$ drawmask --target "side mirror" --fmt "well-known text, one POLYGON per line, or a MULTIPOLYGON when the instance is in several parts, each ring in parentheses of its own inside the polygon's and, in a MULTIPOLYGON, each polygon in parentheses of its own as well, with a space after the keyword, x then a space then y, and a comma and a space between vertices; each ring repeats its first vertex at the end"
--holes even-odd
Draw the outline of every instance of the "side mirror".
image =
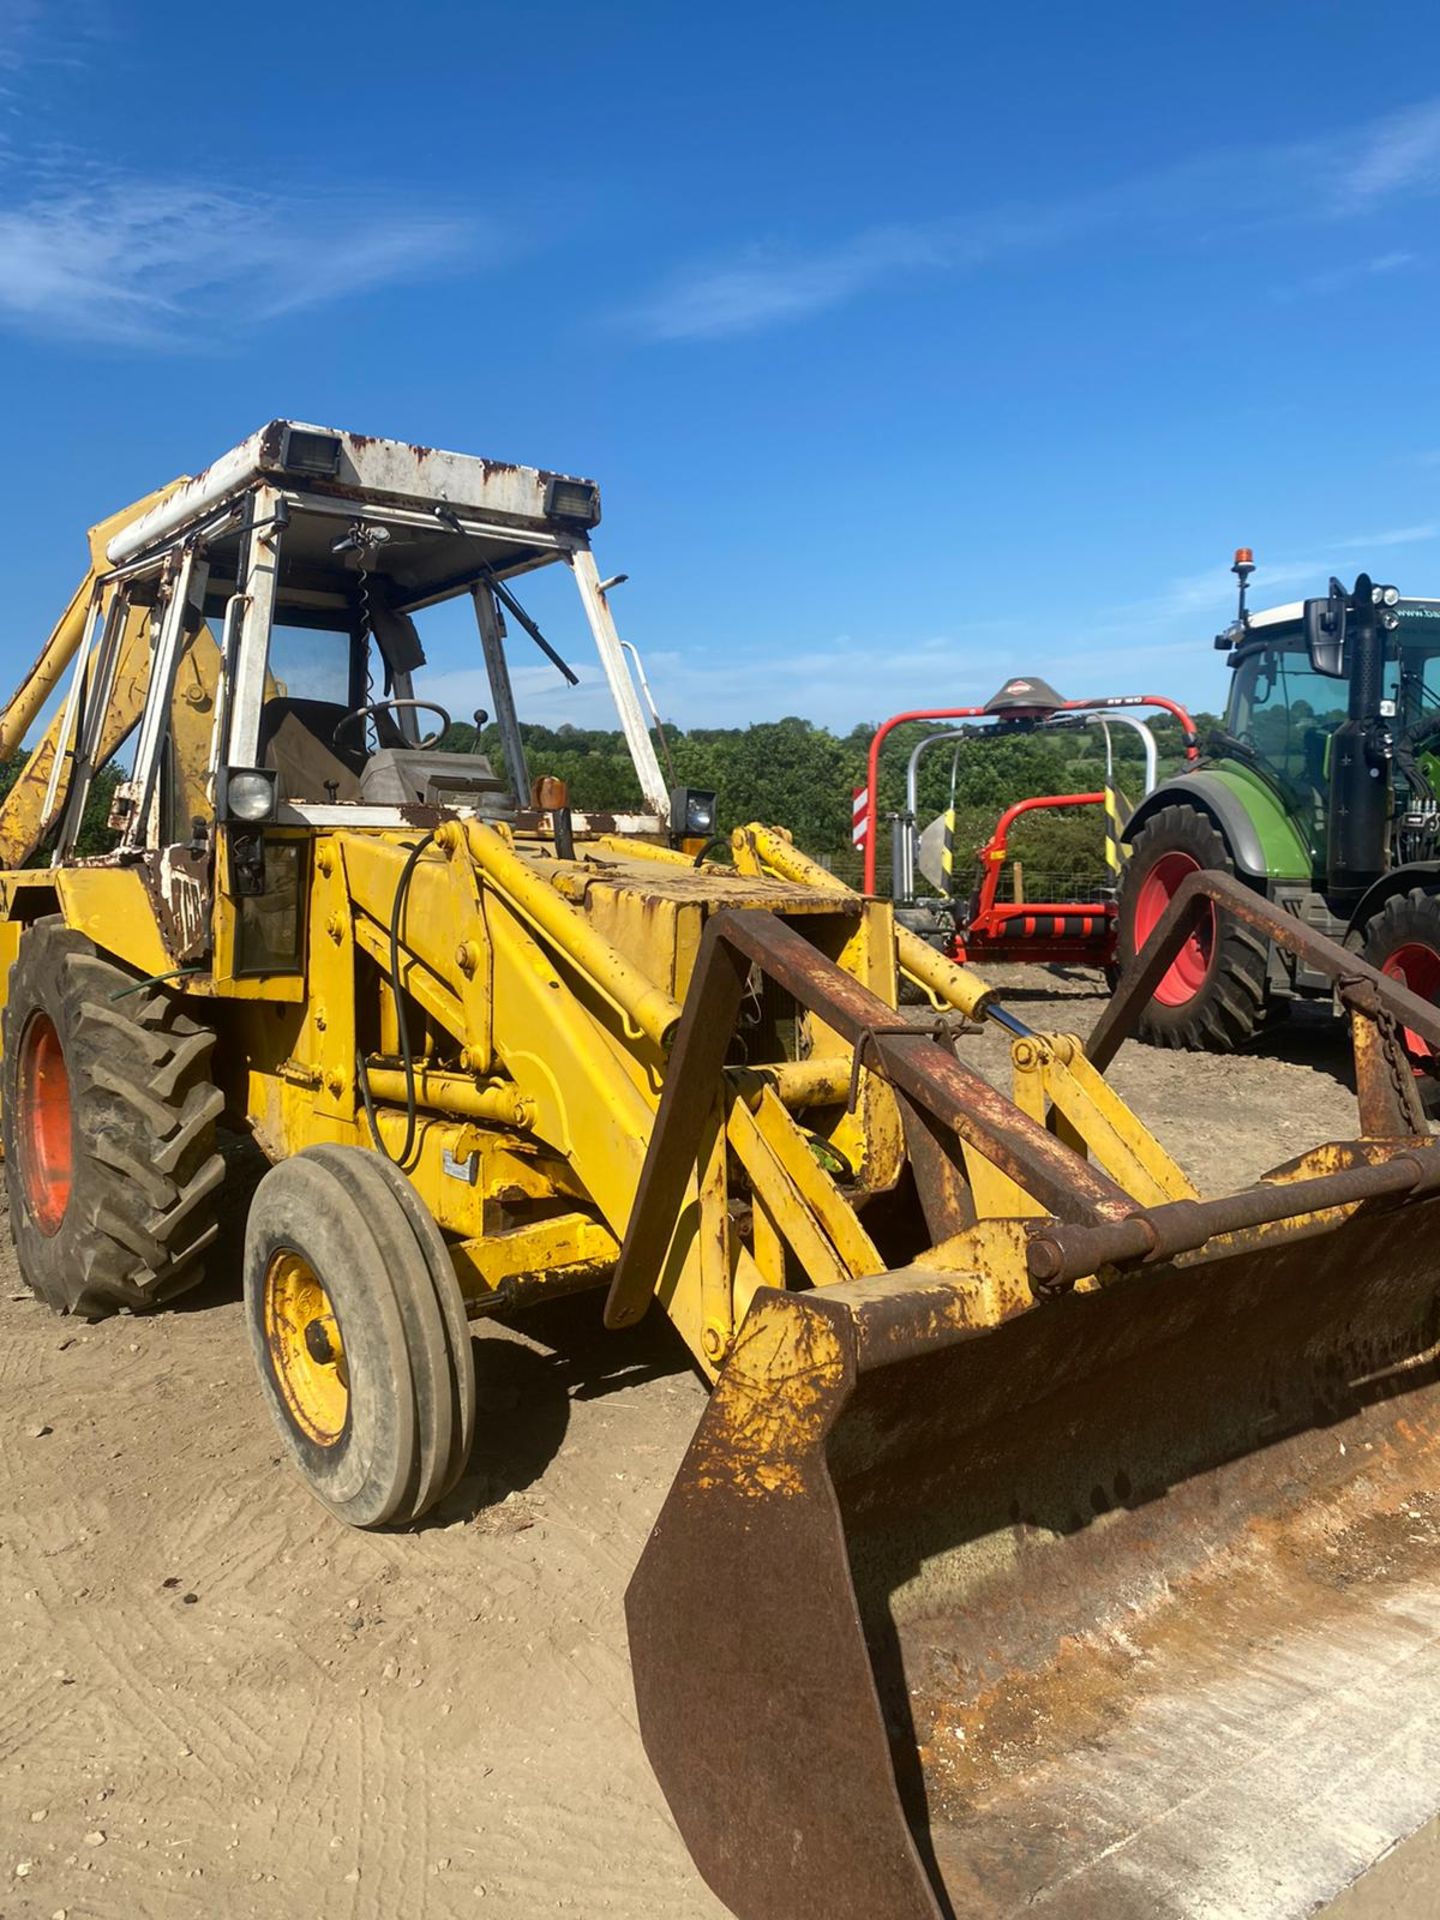
POLYGON ((1346 676, 1345 647, 1348 608, 1345 595, 1338 582, 1332 580, 1329 598, 1306 600, 1303 605, 1303 627, 1312 670, 1319 674, 1342 679, 1346 676))

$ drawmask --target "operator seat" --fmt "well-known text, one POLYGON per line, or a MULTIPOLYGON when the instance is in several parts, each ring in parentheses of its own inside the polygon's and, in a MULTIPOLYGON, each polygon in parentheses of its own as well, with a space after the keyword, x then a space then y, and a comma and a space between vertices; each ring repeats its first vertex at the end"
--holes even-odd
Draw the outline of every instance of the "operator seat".
POLYGON ((321 804, 331 801, 356 803, 360 798, 360 779, 367 757, 358 726, 351 730, 356 742, 333 745, 333 732, 350 711, 344 704, 284 696, 266 700, 261 712, 259 736, 259 764, 277 771, 280 799, 321 804))

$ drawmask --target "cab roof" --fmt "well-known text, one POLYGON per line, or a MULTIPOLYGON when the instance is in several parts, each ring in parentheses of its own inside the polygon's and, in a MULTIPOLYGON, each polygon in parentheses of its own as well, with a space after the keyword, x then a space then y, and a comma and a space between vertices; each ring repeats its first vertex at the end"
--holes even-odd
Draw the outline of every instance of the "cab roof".
POLYGON ((177 488, 108 543, 107 559, 118 567, 159 546, 264 481, 297 495, 308 494, 380 508, 391 506, 425 510, 450 522, 474 520, 481 526, 541 530, 580 546, 600 517, 599 487, 594 480, 285 419, 273 420, 177 488))

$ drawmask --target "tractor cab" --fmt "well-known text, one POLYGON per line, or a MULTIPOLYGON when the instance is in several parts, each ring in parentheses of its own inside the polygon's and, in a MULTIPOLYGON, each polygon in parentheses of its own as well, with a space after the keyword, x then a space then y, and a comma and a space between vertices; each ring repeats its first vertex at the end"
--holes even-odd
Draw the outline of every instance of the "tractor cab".
POLYGON ((1317 672, 1306 646, 1298 606, 1258 613, 1229 656, 1233 672, 1225 713, 1223 745, 1275 787, 1300 821, 1319 858, 1324 844, 1324 800, 1327 787, 1331 739, 1347 715, 1346 685, 1332 674, 1317 672))
MULTIPOLYGON (((1330 599, 1289 604, 1251 614, 1224 635, 1232 676, 1219 750, 1271 783, 1303 834, 1318 874, 1326 869, 1335 764, 1333 744, 1351 716, 1355 653, 1324 630, 1333 619, 1330 599)), ((1396 598, 1384 612, 1394 624, 1381 626, 1373 692, 1360 691, 1365 711, 1357 717, 1369 727, 1380 759, 1390 764, 1395 862, 1434 855, 1440 823, 1440 601, 1396 598)))

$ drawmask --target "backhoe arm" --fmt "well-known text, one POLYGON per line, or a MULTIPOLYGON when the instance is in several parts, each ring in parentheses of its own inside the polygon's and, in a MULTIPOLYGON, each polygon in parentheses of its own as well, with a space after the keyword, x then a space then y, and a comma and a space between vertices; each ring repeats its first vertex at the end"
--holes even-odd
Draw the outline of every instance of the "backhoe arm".
MULTIPOLYGON (((0 760, 9 761, 19 753, 26 736, 83 644, 98 583, 110 569, 106 549, 117 533, 186 483, 182 477, 97 524, 88 535, 91 564, 36 660, 0 715, 0 760)), ((21 867, 34 855, 50 823, 44 816, 44 801, 62 723, 62 714, 57 712, 0 806, 0 869, 21 867)), ((114 753, 139 718, 148 674, 148 617, 138 608, 127 621, 114 695, 107 712, 97 766, 114 753)))

